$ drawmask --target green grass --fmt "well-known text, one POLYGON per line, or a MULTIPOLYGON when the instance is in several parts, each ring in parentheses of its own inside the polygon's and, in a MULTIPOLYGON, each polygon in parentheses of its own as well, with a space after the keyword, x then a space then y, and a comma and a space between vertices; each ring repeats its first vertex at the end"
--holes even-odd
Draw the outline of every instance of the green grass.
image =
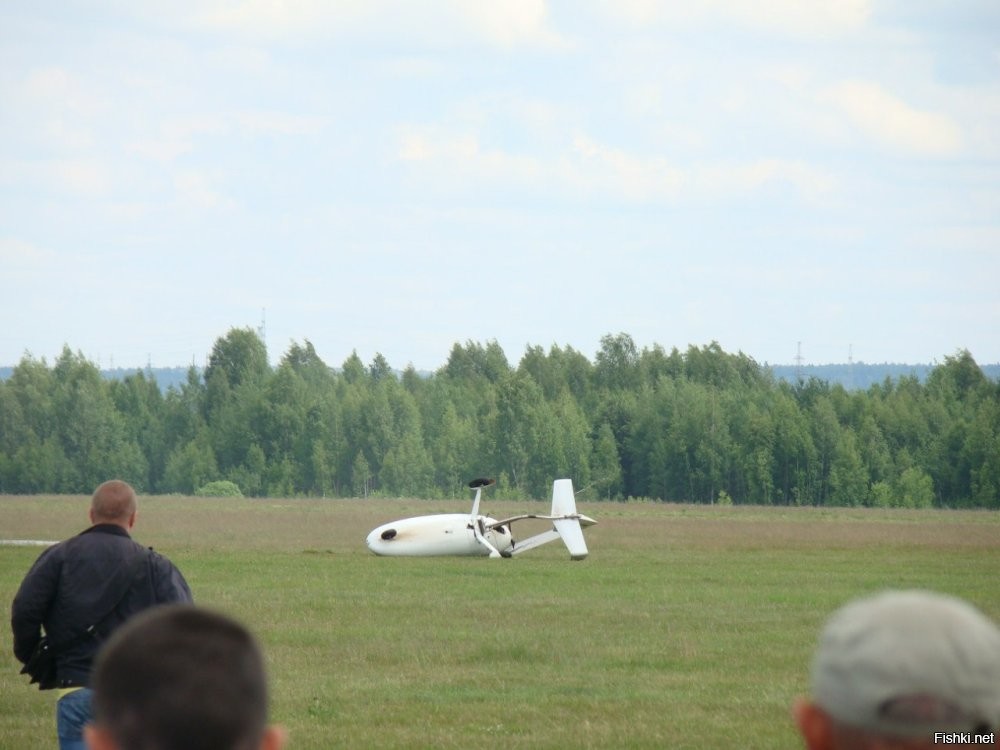
MULTIPOLYGON (((984 512, 714 507, 643 504, 593 504, 580 507, 600 523, 587 531, 591 557, 574 564, 558 542, 510 560, 374 558, 363 545, 366 532, 383 521, 420 513, 460 510, 465 502, 205 499, 144 497, 134 537, 171 557, 184 571, 199 603, 230 613, 249 624, 264 643, 271 673, 274 720, 289 728, 291 748, 462 748, 487 744, 513 748, 788 748, 800 746, 788 714, 790 703, 808 689, 808 664, 818 631, 827 614, 851 597, 888 587, 926 587, 966 597, 996 619, 1000 612, 1000 514, 984 512)), ((0 748, 35 748, 53 744, 52 695, 28 688, 10 652, 10 635, 5 625, 1 642, 6 662, 0 676, 0 748)), ((86 498, 0 497, 0 538, 62 539, 85 526, 86 498)), ((0 593, 8 603, 39 549, 0 547, 0 593)), ((487 507, 494 514, 519 511, 525 504, 498 502, 487 507)))

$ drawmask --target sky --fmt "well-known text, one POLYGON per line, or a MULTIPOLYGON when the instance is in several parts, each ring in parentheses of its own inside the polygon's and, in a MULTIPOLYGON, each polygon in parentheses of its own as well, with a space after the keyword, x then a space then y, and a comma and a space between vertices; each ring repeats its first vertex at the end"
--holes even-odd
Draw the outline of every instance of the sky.
POLYGON ((528 346, 571 347, 593 360, 603 336, 627 333, 640 348, 719 345, 764 363, 932 363, 966 348, 980 364, 1000 362, 1000 5, 993 0, 494 0, 112 0, 93 2, 39 0, 0 3, 0 367, 30 357, 53 363, 65 346, 103 367, 204 365, 216 340, 234 328, 261 329, 275 365, 293 343, 311 342, 326 363, 337 368, 354 352, 367 364, 379 353, 396 369, 438 370, 455 344, 497 342, 515 367, 528 346))

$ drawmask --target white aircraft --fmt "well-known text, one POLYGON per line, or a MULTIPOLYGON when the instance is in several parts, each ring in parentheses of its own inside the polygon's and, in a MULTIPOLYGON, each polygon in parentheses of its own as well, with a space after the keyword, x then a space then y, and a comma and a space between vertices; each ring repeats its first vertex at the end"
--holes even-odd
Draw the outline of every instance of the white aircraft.
POLYGON ((563 540, 573 560, 582 560, 589 554, 581 528, 597 523, 594 519, 577 512, 571 479, 556 479, 553 484, 551 515, 525 514, 499 520, 478 513, 483 488, 495 484, 494 479, 474 479, 468 486, 476 491, 470 514, 440 514, 408 518, 379 526, 367 535, 366 544, 376 555, 395 556, 469 556, 511 557, 559 538, 563 540), (553 528, 516 543, 511 532, 511 523, 525 519, 552 520, 553 528))

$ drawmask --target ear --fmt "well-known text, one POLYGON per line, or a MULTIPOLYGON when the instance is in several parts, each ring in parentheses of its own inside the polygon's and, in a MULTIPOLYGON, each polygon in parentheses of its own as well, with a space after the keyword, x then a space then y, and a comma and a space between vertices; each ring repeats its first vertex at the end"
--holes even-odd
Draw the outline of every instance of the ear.
POLYGON ((134 511, 130 516, 128 520, 128 529, 131 530, 135 524, 137 519, 138 511, 134 511))
POLYGON ((265 729, 260 746, 260 750, 281 750, 284 746, 287 740, 287 731, 282 727, 273 725, 269 725, 265 729))
POLYGON ((86 745, 89 750, 118 750, 117 745, 112 738, 109 732, 98 725, 92 724, 86 724, 83 729, 83 735, 86 745))
POLYGON ((832 750, 831 728, 829 718, 823 710, 816 705, 804 699, 800 698, 795 701, 792 709, 794 718, 808 750, 832 750))

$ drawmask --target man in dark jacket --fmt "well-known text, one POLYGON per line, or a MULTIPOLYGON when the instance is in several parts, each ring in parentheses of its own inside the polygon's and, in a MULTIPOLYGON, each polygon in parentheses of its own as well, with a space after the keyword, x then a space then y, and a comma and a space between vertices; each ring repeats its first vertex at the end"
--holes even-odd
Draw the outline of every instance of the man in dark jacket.
POLYGON ((44 551, 24 578, 11 606, 14 655, 25 664, 40 640, 42 627, 55 651, 59 694, 56 711, 57 728, 61 750, 79 750, 83 748, 82 728, 91 718, 89 681, 92 662, 102 641, 132 615, 158 604, 193 601, 190 590, 181 572, 166 558, 135 542, 129 534, 137 518, 137 501, 133 488, 121 480, 112 480, 99 485, 93 496, 90 511, 91 528, 44 551))

